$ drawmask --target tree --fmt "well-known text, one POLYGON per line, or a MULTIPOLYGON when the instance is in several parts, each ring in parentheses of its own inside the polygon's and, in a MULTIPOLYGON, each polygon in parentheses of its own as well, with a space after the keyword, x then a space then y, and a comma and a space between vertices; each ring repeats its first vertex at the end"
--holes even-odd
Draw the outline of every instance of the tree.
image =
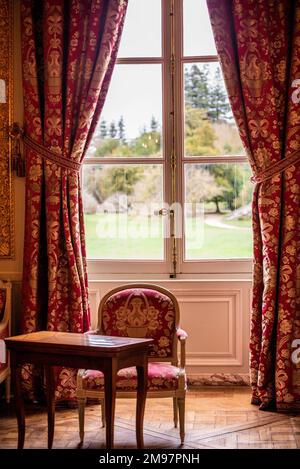
POLYGON ((222 189, 222 194, 215 196, 211 199, 216 205, 216 213, 221 213, 220 206, 219 207, 220 202, 225 202, 228 209, 231 211, 235 210, 237 207, 237 203, 238 197, 241 191, 244 184, 244 179, 242 169, 239 165, 229 164, 211 164, 208 169, 210 173, 214 176, 215 181, 222 189))
POLYGON ((142 178, 144 171, 143 167, 139 166, 132 166, 128 167, 124 166, 109 166, 103 165, 102 167, 96 166, 89 166, 88 170, 84 175, 84 186, 86 189, 86 199, 88 194, 92 196, 98 204, 102 204, 107 198, 117 193, 123 193, 130 196, 134 191, 136 183, 142 178))
POLYGON ((100 136, 103 140, 104 139, 107 137, 107 132, 106 121, 104 120, 103 119, 100 123, 100 136))
POLYGON ((227 94, 223 84, 221 73, 218 67, 215 72, 214 79, 214 84, 210 90, 209 94, 208 109, 208 118, 215 122, 226 118, 230 110, 230 106, 228 100, 227 94))
POLYGON ((84 172, 84 186, 86 189, 86 195, 88 194, 92 196, 98 204, 102 204, 106 197, 104 185, 105 176, 105 172, 106 172, 105 168, 100 168, 97 166, 89 166, 88 170, 84 172))
POLYGON ((191 68, 190 73, 186 68, 185 75, 185 102, 188 107, 203 109, 208 112, 209 104, 209 92, 210 94, 209 85, 209 68, 208 64, 204 64, 201 68, 194 64, 191 68))
POLYGON ((131 148, 132 154, 136 156, 160 156, 160 146, 161 136, 160 132, 154 131, 153 132, 143 131, 137 139, 132 143, 131 148))
POLYGON ((191 204, 191 210, 188 210, 188 213, 194 217, 198 216, 197 215, 197 204, 207 201, 219 196, 222 192, 222 188, 217 184, 213 176, 205 169, 198 164, 194 164, 188 166, 186 173, 186 188, 187 200, 188 204, 191 204))
POLYGON ((215 155, 216 151, 215 145, 216 135, 211 123, 206 119, 204 110, 187 107, 185 115, 185 153, 190 156, 215 155))
POLYGON ((126 143, 125 134, 125 126, 123 116, 121 116, 118 122, 118 138, 121 143, 124 144, 126 143))
POLYGON ((157 120, 156 120, 154 116, 153 115, 151 119, 150 126, 151 132, 157 132, 158 130, 159 125, 157 120))
POLYGON ((95 153, 96 156, 106 157, 104 156, 113 156, 116 151, 119 147, 119 142, 117 139, 113 138, 107 138, 103 141, 102 141, 100 145, 98 145, 95 153))
POLYGON ((114 166, 108 168, 105 176, 104 186, 107 197, 117 192, 120 192, 129 195, 133 194, 135 184, 141 179, 144 169, 140 166, 131 166, 131 165, 127 167, 121 166, 114 167, 114 166))
POLYGON ((147 204, 161 204, 163 199, 163 193, 162 174, 160 165, 149 165, 144 173, 142 178, 135 184, 134 189, 134 200, 136 203, 147 204))
POLYGON ((117 129, 114 121, 112 121, 110 125, 109 134, 112 139, 114 139, 116 137, 117 133, 117 129))

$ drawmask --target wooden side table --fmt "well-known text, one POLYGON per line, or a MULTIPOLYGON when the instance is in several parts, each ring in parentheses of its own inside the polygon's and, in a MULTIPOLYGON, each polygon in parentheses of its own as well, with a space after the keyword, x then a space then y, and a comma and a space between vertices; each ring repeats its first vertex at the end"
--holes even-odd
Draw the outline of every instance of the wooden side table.
POLYGON ((45 331, 41 331, 28 334, 16 336, 5 339, 6 345, 10 352, 11 371, 14 388, 14 395, 18 425, 18 448, 22 449, 24 445, 25 433, 25 416, 21 388, 21 375, 20 364, 29 363, 43 365, 45 370, 48 414, 48 449, 52 448, 54 432, 55 402, 54 395, 55 386, 52 366, 62 366, 74 368, 83 368, 99 370, 104 373, 105 397, 106 432, 106 448, 113 448, 114 442, 114 423, 116 388, 116 379, 118 370, 127 367, 136 366, 138 383, 137 390, 136 427, 137 446, 143 449, 143 423, 147 386, 148 352, 149 345, 153 342, 153 339, 140 339, 132 338, 45 331))

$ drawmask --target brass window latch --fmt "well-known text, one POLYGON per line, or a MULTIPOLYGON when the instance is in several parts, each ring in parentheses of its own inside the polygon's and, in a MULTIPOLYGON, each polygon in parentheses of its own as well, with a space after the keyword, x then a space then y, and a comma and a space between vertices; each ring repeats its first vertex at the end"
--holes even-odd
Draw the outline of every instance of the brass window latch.
POLYGON ((162 208, 159 210, 154 211, 154 215, 165 216, 174 216, 174 211, 175 210, 166 208, 162 208))

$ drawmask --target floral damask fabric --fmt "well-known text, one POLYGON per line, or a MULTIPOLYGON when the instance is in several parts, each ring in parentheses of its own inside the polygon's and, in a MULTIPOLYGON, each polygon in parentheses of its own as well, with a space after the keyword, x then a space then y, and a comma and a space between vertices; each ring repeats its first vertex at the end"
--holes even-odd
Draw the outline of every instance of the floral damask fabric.
POLYGON ((300 365, 292 361, 293 341, 300 338, 300 167, 300 106, 292 97, 294 90, 294 80, 300 78, 300 1, 278 0, 207 0, 215 40, 233 112, 257 183, 254 190, 253 205, 254 259, 250 354, 251 381, 253 393, 252 402, 258 404, 263 408, 275 407, 279 410, 300 410, 300 365), (294 164, 288 164, 289 157, 294 164), (280 164, 284 169, 278 170, 280 164))
POLYGON ((6 289, 2 288, 0 288, 0 324, 2 320, 3 320, 5 311, 6 299, 6 289))
MULTIPOLYGON (((181 371, 179 368, 168 364, 156 363, 148 363, 148 382, 147 387, 148 391, 155 391, 159 390, 163 391, 174 390, 178 389, 178 381, 181 371)), ((137 376, 136 367, 129 367, 118 371, 116 385, 117 391, 135 391, 137 387, 137 376)), ((91 390, 104 391, 104 377, 102 371, 92 370, 86 370, 82 377, 82 383, 83 389, 91 390)))
POLYGON ((102 311, 102 317, 101 332, 106 335, 138 337, 150 337, 154 339, 154 342, 149 353, 149 357, 155 357, 166 358, 172 356, 175 326, 176 313, 174 304, 172 300, 161 292, 144 288, 128 289, 113 293, 104 304, 102 311))
MULTIPOLYGON (((26 209, 23 284, 23 332, 30 332, 42 329, 83 333, 89 329, 90 322, 84 229, 79 169, 96 125, 106 96, 116 58, 128 0, 73 0, 69 2, 62 0, 21 0, 22 49, 26 162, 26 209)), ((56 395, 57 399, 75 397, 76 371, 63 369, 59 374, 56 395)), ((28 366, 23 369, 24 384, 28 391, 32 390, 32 368, 28 366)))

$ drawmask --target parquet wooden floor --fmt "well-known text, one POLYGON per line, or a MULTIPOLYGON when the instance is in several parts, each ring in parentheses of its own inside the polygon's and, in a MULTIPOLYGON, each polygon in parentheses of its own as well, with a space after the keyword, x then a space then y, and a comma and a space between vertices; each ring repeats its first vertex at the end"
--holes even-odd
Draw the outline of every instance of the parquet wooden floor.
MULTIPOLYGON (((300 414, 284 414, 259 411, 257 407, 250 404, 250 391, 248 387, 217 388, 208 387, 197 390, 188 391, 186 405, 186 436, 184 448, 190 449, 195 448, 207 449, 218 448, 230 449, 241 448, 264 448, 269 449, 300 448, 300 414)), ((147 399, 144 426, 145 448, 180 448, 179 431, 173 427, 172 404, 172 399, 147 399)), ((115 432, 115 448, 135 448, 135 399, 118 399, 116 407, 115 432)), ((79 442, 77 408, 57 408, 54 443, 53 448, 77 448, 79 442)), ((36 405, 26 407, 26 433, 25 448, 46 448, 47 442, 47 425, 46 408, 36 405)), ((84 448, 92 448, 97 449, 104 448, 105 436, 105 430, 101 428, 100 405, 88 405, 86 409, 84 448)), ((17 425, 12 405, 6 405, 2 399, 0 406, 0 448, 16 448, 17 438, 17 425)))

